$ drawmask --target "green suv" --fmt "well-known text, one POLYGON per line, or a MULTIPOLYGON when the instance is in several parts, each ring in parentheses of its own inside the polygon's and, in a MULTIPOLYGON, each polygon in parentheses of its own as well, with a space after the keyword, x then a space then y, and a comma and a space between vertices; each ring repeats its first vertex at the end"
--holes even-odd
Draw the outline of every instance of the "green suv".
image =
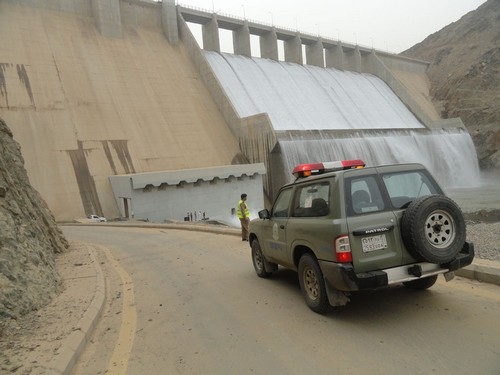
POLYGON ((379 288, 401 283, 412 289, 427 289, 435 283, 439 274, 443 274, 448 282, 454 277, 453 271, 470 264, 474 257, 473 243, 466 242, 466 227, 462 212, 455 202, 444 195, 443 191, 425 167, 419 164, 403 164, 368 167, 360 160, 348 160, 338 162, 303 164, 294 168, 293 173, 297 179, 281 188, 270 211, 266 209, 259 212, 259 219, 251 220, 249 239, 254 267, 258 276, 266 278, 277 272, 279 265, 298 271, 300 287, 307 305, 315 312, 324 313, 332 306, 344 305, 349 301, 348 294, 354 291, 379 288))

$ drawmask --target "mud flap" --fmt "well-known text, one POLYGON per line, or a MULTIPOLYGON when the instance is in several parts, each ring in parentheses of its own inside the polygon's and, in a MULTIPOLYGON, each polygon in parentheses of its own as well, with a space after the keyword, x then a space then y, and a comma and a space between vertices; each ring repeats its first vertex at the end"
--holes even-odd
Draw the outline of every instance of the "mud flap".
POLYGON ((350 300, 351 299, 347 296, 346 292, 340 291, 336 289, 328 283, 328 282, 325 278, 325 283, 327 295, 328 296, 329 304, 332 306, 343 306, 347 304, 350 300))
POLYGON ((444 278, 445 278, 446 282, 451 281, 455 276, 455 274, 452 270, 451 272, 447 272, 443 274, 444 278))
POLYGON ((270 273, 274 273, 278 271, 278 264, 274 263, 272 263, 268 261, 263 257, 263 263, 265 271, 270 273))

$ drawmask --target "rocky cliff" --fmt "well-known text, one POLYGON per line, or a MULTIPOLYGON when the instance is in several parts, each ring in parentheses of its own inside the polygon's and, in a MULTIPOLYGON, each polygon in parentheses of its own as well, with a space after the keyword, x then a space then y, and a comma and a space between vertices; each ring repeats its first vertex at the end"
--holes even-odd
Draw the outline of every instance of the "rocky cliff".
POLYGON ((63 236, 46 204, 36 190, 32 188, 25 169, 20 147, 13 137, 12 133, 4 121, 0 118, 0 336, 5 318, 16 318, 30 311, 35 310, 49 302, 59 288, 59 279, 55 266, 54 254, 63 252, 69 245, 63 236))
POLYGON ((500 4, 500 0, 489 0, 475 10, 467 14, 460 19, 428 37, 422 42, 403 52, 402 55, 431 62, 428 73, 432 85, 431 92, 435 104, 444 118, 460 117, 468 129, 476 146, 481 167, 500 169, 500 4))

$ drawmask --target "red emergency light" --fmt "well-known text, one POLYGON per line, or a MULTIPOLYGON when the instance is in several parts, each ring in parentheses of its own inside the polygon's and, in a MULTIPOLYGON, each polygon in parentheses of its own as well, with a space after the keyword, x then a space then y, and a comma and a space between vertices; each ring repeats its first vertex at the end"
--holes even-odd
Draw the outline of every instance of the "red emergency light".
POLYGON ((354 159, 352 160, 346 160, 329 162, 300 164, 293 169, 292 174, 297 178, 301 178, 333 171, 343 170, 357 168, 361 168, 365 167, 365 163, 359 159, 354 159))

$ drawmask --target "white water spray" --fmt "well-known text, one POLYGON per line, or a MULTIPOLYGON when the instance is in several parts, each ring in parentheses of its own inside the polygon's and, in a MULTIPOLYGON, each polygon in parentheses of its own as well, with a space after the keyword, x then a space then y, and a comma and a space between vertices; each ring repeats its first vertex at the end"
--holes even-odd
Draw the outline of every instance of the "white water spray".
POLYGON ((403 134, 390 132, 380 135, 332 139, 280 141, 281 152, 287 167, 286 175, 291 177, 291 170, 296 165, 303 163, 330 161, 348 159, 362 159, 368 166, 401 163, 420 163, 426 166, 443 187, 468 187, 477 186, 480 182, 476 153, 469 135, 464 131, 456 130, 452 131, 437 131, 425 134, 413 131, 408 131, 403 134))

